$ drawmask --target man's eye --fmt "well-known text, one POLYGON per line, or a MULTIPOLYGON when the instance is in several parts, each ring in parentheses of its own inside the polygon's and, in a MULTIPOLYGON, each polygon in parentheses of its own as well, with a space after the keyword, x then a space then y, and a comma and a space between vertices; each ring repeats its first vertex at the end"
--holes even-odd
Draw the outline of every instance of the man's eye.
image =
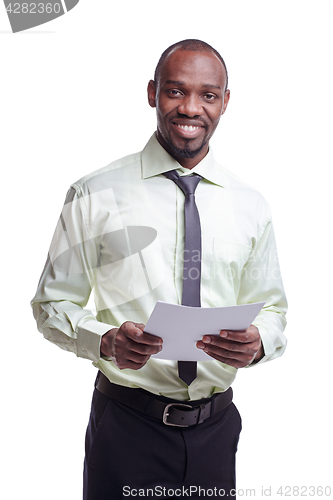
POLYGON ((217 97, 213 94, 205 94, 205 98, 210 101, 212 101, 217 97))
POLYGON ((177 97, 181 95, 181 92, 179 90, 171 89, 173 90, 169 90, 168 94, 172 97, 177 97))

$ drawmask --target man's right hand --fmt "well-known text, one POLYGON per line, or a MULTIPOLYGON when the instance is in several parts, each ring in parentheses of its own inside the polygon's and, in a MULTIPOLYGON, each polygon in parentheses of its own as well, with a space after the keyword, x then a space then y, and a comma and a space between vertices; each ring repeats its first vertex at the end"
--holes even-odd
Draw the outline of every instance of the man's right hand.
POLYGON ((112 329, 102 336, 100 350, 101 356, 110 357, 119 369, 124 369, 129 368, 135 370, 142 368, 146 363, 152 354, 158 353, 162 348, 163 340, 159 337, 143 332, 145 325, 141 323, 135 323, 127 321, 118 328, 112 329))

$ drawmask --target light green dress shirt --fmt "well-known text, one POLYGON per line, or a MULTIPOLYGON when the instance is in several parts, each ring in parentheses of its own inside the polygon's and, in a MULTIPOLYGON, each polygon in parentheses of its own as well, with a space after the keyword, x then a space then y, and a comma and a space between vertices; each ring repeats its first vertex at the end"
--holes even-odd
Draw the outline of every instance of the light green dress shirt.
POLYGON ((48 340, 80 357, 89 359, 114 383, 130 387, 140 387, 153 393, 181 400, 196 400, 226 390, 234 380, 237 370, 216 360, 198 362, 198 375, 189 387, 178 377, 177 362, 151 358, 141 370, 118 369, 112 361, 100 357, 100 341, 103 334, 126 321, 140 322, 145 324, 158 300, 181 304, 184 243, 184 196, 181 190, 161 173, 174 169, 182 176, 196 172, 203 177, 196 190, 196 201, 200 216, 202 232, 202 260, 201 307, 226 306, 267 301, 254 323, 260 331, 265 354, 260 363, 281 356, 287 343, 283 333, 287 306, 280 273, 269 207, 260 194, 239 180, 215 161, 211 151, 192 171, 184 168, 160 146, 154 134, 142 152, 125 157, 83 178, 71 186, 51 244, 49 255, 32 304, 38 328, 48 340), (93 289, 97 315, 85 309, 93 289))

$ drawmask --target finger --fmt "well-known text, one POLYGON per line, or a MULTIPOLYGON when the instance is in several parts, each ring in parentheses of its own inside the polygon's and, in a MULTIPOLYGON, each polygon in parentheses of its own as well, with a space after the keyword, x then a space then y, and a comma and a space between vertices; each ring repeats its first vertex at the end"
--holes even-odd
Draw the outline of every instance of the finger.
POLYGON ((133 341, 132 339, 128 339, 126 347, 127 351, 131 351, 144 356, 150 356, 157 353, 161 351, 163 346, 161 344, 151 345, 141 343, 133 341))
POLYGON ((132 341, 130 341, 124 337, 121 337, 116 343, 114 353, 114 358, 118 367, 125 368, 132 367, 132 363, 139 365, 136 369, 140 368, 147 362, 150 357, 150 355, 134 351, 132 348, 133 345, 141 346, 138 344, 136 344, 132 341))
POLYGON ((139 330, 135 332, 134 332, 129 336, 133 341, 137 343, 144 344, 152 346, 159 346, 163 344, 163 339, 157 336, 139 330))
POLYGON ((252 335, 245 330, 243 331, 230 331, 222 330, 219 335, 222 338, 234 341, 235 342, 246 343, 254 341, 252 335))
POLYGON ((245 360, 242 360, 230 358, 225 358, 220 356, 212 355, 211 357, 222 363, 233 367, 237 369, 243 368, 249 364, 250 363, 245 360))
POLYGON ((221 330, 219 334, 221 338, 225 338, 238 342, 246 343, 255 341, 260 339, 260 336, 258 328, 254 325, 250 325, 246 330, 240 331, 221 330))
POLYGON ((228 351, 237 352, 246 352, 255 348, 256 343, 247 343, 232 341, 228 339, 224 339, 216 335, 211 336, 203 336, 202 343, 206 346, 204 347, 212 348, 215 346, 220 349, 224 349, 228 351))
POLYGON ((133 323, 135 326, 143 331, 146 325, 142 323, 137 323, 133 322, 133 323))
POLYGON ((154 335, 148 334, 150 333, 143 332, 141 328, 137 327, 134 323, 130 322, 125 322, 120 328, 118 332, 122 334, 136 342, 149 345, 160 345, 163 343, 163 339, 154 335))
POLYGON ((209 355, 213 354, 221 356, 225 358, 236 359, 243 359, 247 358, 251 359, 255 354, 257 352, 253 349, 247 349, 242 351, 240 350, 233 350, 221 348, 220 346, 210 345, 205 347, 204 351, 208 353, 209 355))
POLYGON ((203 350, 204 348, 205 350, 206 344, 202 341, 201 340, 196 343, 196 347, 203 350))
POLYGON ((210 349, 204 349, 204 352, 214 359, 228 365, 238 369, 246 366, 250 364, 254 356, 248 354, 238 353, 233 353, 226 351, 218 350, 220 351, 214 351, 210 349))
POLYGON ((128 368, 134 370, 138 370, 143 367, 146 362, 147 361, 141 362, 137 362, 127 359, 123 358, 119 360, 115 359, 113 359, 114 364, 120 369, 122 370, 128 368))
POLYGON ((210 355, 211 353, 224 356, 228 358, 237 358, 241 356, 245 356, 251 358, 257 353, 258 349, 258 342, 250 343, 246 344, 237 342, 233 342, 221 339, 220 337, 216 336, 211 339, 211 341, 201 341, 197 342, 197 348, 202 349, 210 355))

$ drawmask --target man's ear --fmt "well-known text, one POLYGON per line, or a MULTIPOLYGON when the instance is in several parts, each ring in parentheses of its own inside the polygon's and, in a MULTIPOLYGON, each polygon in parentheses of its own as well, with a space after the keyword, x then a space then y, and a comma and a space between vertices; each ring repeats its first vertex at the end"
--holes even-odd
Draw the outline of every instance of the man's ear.
POLYGON ((223 106, 221 114, 222 116, 225 112, 230 98, 230 91, 228 88, 225 92, 224 97, 223 106))
POLYGON ((156 107, 156 89, 155 82, 152 80, 150 80, 148 84, 147 92, 148 94, 148 102, 151 107, 156 107))

